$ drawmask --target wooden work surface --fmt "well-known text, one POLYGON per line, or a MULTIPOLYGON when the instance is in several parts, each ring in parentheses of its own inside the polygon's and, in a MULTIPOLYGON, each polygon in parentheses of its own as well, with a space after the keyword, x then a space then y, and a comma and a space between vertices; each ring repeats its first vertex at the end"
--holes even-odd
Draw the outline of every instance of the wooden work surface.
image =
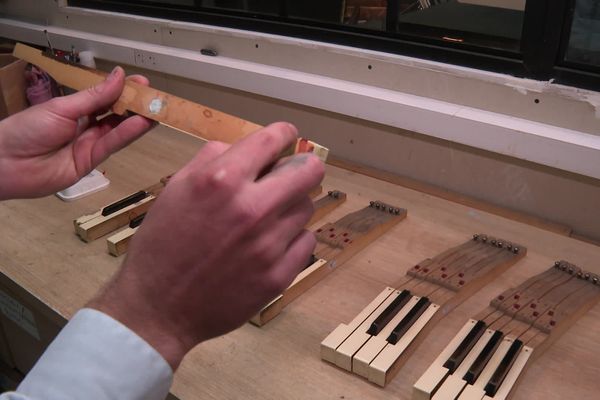
MULTIPOLYGON (((287 307, 280 316, 260 329, 248 324, 227 336, 202 344, 187 356, 176 375, 172 392, 182 400, 203 399, 410 399, 414 383, 467 320, 486 307, 491 297, 550 267, 556 259, 565 259, 600 274, 600 247, 579 241, 328 165, 323 190, 339 189, 348 193, 348 201, 321 222, 332 221, 367 204, 371 200, 379 200, 408 209, 408 217, 380 239, 287 307), (483 232, 521 243, 529 248, 528 256, 493 283, 486 287, 445 318, 424 342, 394 380, 384 390, 320 360, 319 343, 339 324, 348 322, 384 288, 401 278, 407 270, 421 260, 465 241, 475 232, 483 232)), ((105 237, 87 245, 74 236, 72 219, 96 210, 119 197, 151 185, 189 160, 202 144, 195 138, 163 128, 157 128, 129 148, 114 156, 100 167, 112 181, 109 189, 82 200, 67 204, 53 196, 42 199, 10 201, 0 204, 0 270, 68 319, 86 303, 117 269, 122 261, 107 254, 105 237)), ((600 393, 600 306, 596 306, 567 332, 561 339, 530 367, 516 392, 514 399, 593 399, 600 393)))

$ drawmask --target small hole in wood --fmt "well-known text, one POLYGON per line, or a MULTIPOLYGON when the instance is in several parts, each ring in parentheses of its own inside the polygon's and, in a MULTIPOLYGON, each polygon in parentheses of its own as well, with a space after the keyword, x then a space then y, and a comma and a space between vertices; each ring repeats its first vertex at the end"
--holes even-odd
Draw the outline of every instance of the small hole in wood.
POLYGON ((371 70, 372 70, 373 66, 372 68, 372 65, 368 65, 368 69, 371 70))
POLYGON ((539 104, 540 102, 540 100, 539 99, 535 99, 534 102, 535 104, 539 104))
POLYGON ((255 48, 259 48, 259 44, 255 44, 255 48))

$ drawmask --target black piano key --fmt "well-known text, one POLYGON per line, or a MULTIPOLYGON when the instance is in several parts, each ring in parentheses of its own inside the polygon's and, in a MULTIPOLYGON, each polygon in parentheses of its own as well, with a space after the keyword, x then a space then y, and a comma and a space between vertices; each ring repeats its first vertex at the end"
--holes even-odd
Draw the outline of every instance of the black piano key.
POLYGON ((502 331, 496 331, 492 336, 486 345, 470 367, 469 369, 463 378, 469 384, 473 384, 477 379, 496 350, 502 339, 503 335, 502 331))
POLYGON ((107 206, 102 209, 102 216, 107 216, 120 210, 128 206, 136 203, 142 200, 147 197, 148 197, 148 193, 144 191, 140 191, 133 194, 114 203, 107 206))
POLYGON ((396 344, 399 340, 413 324, 423 313, 431 303, 427 297, 421 297, 415 305, 408 313, 398 324, 393 330, 387 339, 388 342, 392 344, 396 344))
POLYGON ((458 367, 463 361, 464 359, 486 330, 486 324, 482 321, 477 321, 477 322, 452 354, 444 364, 444 367, 448 369, 450 374, 453 374, 458 367))
POLYGON ((368 330, 367 333, 371 335, 377 335, 390 321, 406 304, 410 299, 412 297, 410 291, 406 290, 403 290, 386 308, 376 319, 371 325, 368 330))
POLYGON ((522 341, 516 339, 512 344, 508 351, 503 358, 498 367, 493 374, 489 381, 486 385, 484 389, 487 395, 491 397, 495 396, 496 393, 516 359, 523 345, 522 341))
POLYGON ((146 215, 146 213, 144 213, 142 214, 137 216, 130 221, 129 226, 131 228, 135 228, 141 225, 146 215))

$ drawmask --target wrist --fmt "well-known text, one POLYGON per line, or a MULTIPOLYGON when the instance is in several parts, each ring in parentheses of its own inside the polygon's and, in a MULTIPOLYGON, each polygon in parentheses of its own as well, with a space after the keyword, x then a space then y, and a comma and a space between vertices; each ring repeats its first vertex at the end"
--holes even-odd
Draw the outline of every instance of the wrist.
POLYGON ((178 368, 184 356, 192 348, 177 333, 177 329, 170 324, 167 319, 160 318, 159 313, 154 311, 148 304, 144 304, 141 297, 133 295, 131 289, 120 289, 118 284, 113 283, 96 298, 89 303, 87 307, 95 309, 115 319, 135 333, 150 345, 164 358, 174 371, 178 368))

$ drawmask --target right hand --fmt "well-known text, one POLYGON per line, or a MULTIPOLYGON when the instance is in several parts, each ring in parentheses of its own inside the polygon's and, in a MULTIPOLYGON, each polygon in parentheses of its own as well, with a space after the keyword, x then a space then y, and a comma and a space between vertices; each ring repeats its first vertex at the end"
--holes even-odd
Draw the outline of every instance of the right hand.
POLYGON ((313 214, 313 206, 308 194, 324 177, 324 165, 312 154, 300 154, 281 160, 270 169, 279 154, 296 140, 297 130, 288 123, 277 123, 260 130, 231 146, 216 142, 207 143, 192 161, 171 178, 132 241, 122 269, 99 297, 89 305, 121 321, 155 347, 175 370, 185 354, 198 343, 237 328, 258 312, 262 306, 284 291, 308 260, 314 249, 316 241, 313 234, 303 228, 313 214))

